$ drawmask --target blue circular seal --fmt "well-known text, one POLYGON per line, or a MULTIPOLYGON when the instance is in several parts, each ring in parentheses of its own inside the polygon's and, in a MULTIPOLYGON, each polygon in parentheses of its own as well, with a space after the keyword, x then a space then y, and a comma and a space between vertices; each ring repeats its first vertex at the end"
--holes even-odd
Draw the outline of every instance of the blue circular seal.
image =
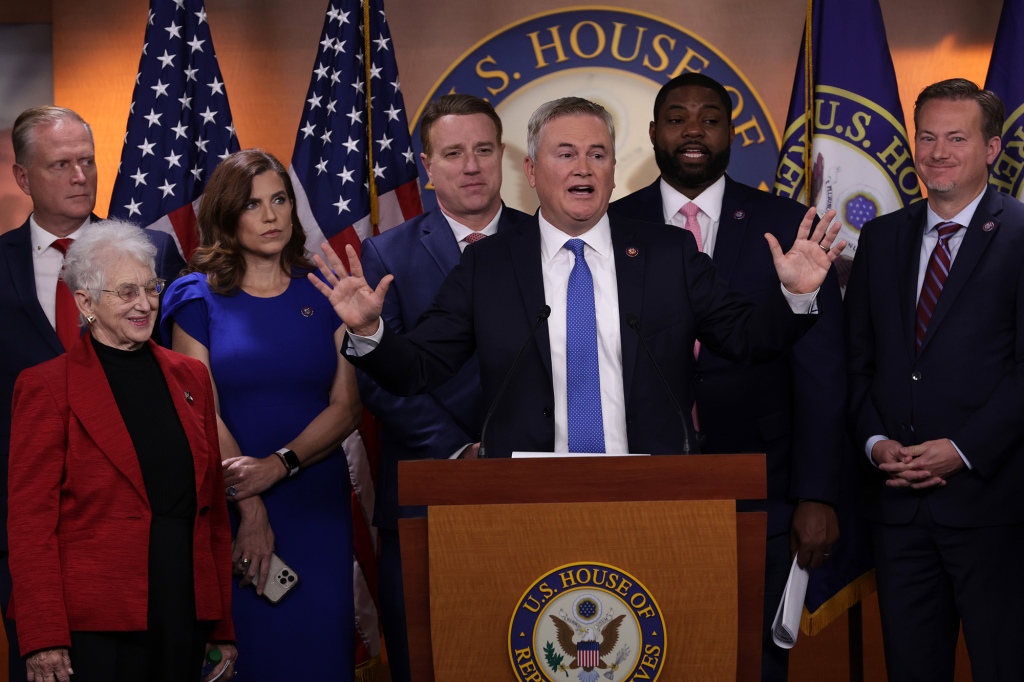
MULTIPOLYGON (((710 43, 682 27, 649 14, 620 8, 576 7, 537 14, 503 28, 479 41, 443 73, 421 105, 414 120, 413 147, 418 154, 423 151, 419 139, 420 117, 426 104, 439 96, 455 92, 471 94, 490 100, 502 118, 505 144, 502 195, 508 203, 524 210, 537 205, 536 197, 523 176, 522 163, 526 153, 526 124, 531 113, 542 103, 569 95, 584 97, 603 105, 613 116, 616 129, 616 199, 649 184, 659 176, 648 132, 657 91, 666 81, 687 71, 702 72, 723 84, 732 96, 735 135, 729 172, 736 181, 770 190, 779 154, 778 132, 762 100, 742 73, 710 43)), ((424 208, 429 209, 437 205, 424 169, 419 169, 424 208)))
POLYGON ((585 682, 597 682, 602 677, 613 682, 637 679, 656 681, 665 661, 666 639, 665 626, 661 610, 653 596, 635 577, 615 567, 603 563, 581 562, 558 567, 540 578, 526 591, 518 603, 510 624, 509 637, 510 660, 517 679, 523 682, 564 682, 567 677, 585 682))

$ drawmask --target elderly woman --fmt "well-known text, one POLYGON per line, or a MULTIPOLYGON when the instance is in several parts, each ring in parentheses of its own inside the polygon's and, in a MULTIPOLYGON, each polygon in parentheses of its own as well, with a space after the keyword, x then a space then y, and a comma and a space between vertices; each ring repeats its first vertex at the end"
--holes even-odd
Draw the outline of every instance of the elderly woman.
POLYGON ((222 679, 233 677, 234 637, 230 612, 230 534, 220 462, 214 397, 208 373, 201 363, 150 342, 164 281, 154 276, 155 249, 137 226, 108 220, 88 227, 67 251, 63 273, 89 331, 64 355, 22 372, 15 387, 9 477, 10 566, 14 584, 10 614, 15 620, 30 682, 67 681, 73 672, 75 682, 198 680, 207 648, 217 646, 229 663, 222 679))
POLYGON ((294 191, 286 170, 275 157, 252 148, 226 157, 210 177, 198 215, 201 243, 190 263, 193 272, 175 281, 166 292, 161 330, 173 348, 209 365, 218 394, 226 489, 239 516, 233 559, 242 576, 232 604, 246 680, 352 680, 354 676, 354 624, 352 538, 349 474, 341 442, 357 426, 361 410, 352 366, 339 357, 344 332, 339 317, 305 277, 313 268, 305 253, 305 235, 297 217, 294 191), (294 588, 273 605, 263 596, 272 550, 299 576, 294 588))

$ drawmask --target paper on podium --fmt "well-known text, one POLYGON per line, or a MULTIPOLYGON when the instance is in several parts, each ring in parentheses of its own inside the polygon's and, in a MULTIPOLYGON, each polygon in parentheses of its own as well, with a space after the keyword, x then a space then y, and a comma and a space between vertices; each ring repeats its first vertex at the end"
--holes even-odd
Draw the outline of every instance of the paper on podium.
POLYGON ((627 453, 580 453, 558 452, 536 452, 514 451, 511 456, 513 458, 522 458, 526 459, 541 458, 562 458, 595 457, 618 456, 650 456, 645 454, 627 453))
POLYGON ((790 650, 796 643, 799 631, 807 588, 809 575, 807 570, 798 566, 797 557, 794 556, 789 577, 772 625, 772 638, 777 646, 790 650))

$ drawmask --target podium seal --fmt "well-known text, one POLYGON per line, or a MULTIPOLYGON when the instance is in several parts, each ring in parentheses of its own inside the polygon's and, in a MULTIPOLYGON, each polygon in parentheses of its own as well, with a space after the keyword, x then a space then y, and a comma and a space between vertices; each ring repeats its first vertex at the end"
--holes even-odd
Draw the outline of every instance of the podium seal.
POLYGON ((652 594, 635 577, 616 567, 595 562, 581 562, 559 567, 540 577, 521 597, 511 620, 509 634, 509 653, 516 679, 522 682, 579 682, 657 680, 663 666, 666 645, 665 626, 660 608, 652 594))

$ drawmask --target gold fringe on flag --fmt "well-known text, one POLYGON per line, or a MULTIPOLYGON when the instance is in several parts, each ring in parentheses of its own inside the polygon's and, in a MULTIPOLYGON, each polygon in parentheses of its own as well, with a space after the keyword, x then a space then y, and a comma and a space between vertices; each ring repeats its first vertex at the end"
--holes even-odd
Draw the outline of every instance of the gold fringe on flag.
POLYGON ((876 591, 875 571, 871 569, 855 579, 825 602, 813 613, 808 612, 805 606, 801 620, 801 631, 805 634, 811 636, 818 634, 855 604, 876 591))
MULTIPOLYGON (((355 675, 355 682, 376 682, 380 677, 380 665, 381 657, 378 655, 356 666, 355 675)), ((370 4, 367 1, 366 5, 370 4)))
POLYGON ((371 52, 370 10, 371 0, 363 0, 363 25, 365 85, 367 124, 367 152, 371 224, 372 234, 379 234, 379 212, 377 186, 376 187, 372 146, 373 142, 373 135, 371 101, 371 69, 372 65, 371 52))

